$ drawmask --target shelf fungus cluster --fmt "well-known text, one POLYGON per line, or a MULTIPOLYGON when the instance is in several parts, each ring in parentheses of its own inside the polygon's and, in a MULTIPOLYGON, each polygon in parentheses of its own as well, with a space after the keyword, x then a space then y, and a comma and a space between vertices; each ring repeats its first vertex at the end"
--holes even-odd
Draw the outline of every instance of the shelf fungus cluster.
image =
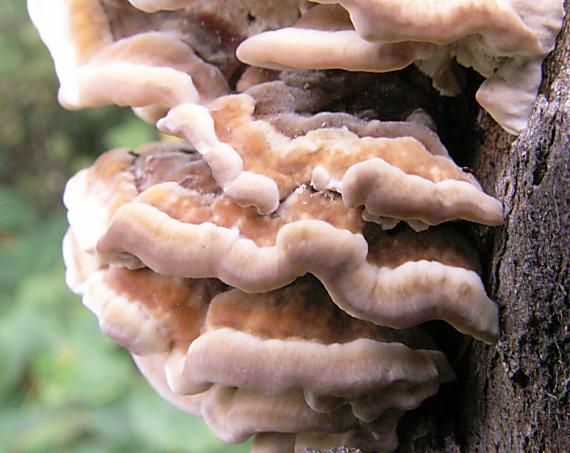
POLYGON ((487 77, 478 94, 481 102, 505 128, 515 132, 523 128, 539 82, 541 61, 552 46, 562 12, 561 2, 551 0, 538 6, 517 0, 427 2, 378 0, 303 1, 208 0, 28 0, 30 15, 52 55, 60 82, 59 101, 72 110, 112 103, 133 108, 136 114, 178 140, 109 151, 69 181, 64 196, 70 227, 63 244, 68 284, 97 316, 102 330, 131 352, 142 373, 164 398, 187 412, 202 416, 214 432, 226 442, 241 442, 253 436, 256 452, 287 452, 347 445, 367 451, 390 451, 397 447, 396 425, 405 412, 415 408, 455 377, 446 357, 422 327, 427 320, 445 322, 458 331, 492 344, 499 335, 497 306, 486 294, 476 252, 447 222, 468 221, 492 226, 502 224, 502 204, 484 191, 472 175, 456 165, 436 133, 433 121, 424 111, 404 111, 392 121, 381 121, 369 112, 342 108, 356 91, 362 91, 372 73, 393 71, 414 63, 431 76, 438 89, 450 93, 459 88, 449 66, 453 57, 487 77))
POLYGON ((246 63, 269 68, 340 69, 359 71, 385 72, 400 69, 413 63, 433 79, 434 86, 444 95, 457 95, 461 88, 451 66, 453 59, 464 66, 473 68, 486 78, 477 93, 477 100, 509 133, 517 135, 526 127, 542 77, 542 63, 545 57, 554 47, 556 37, 561 27, 564 13, 562 0, 549 0, 538 2, 525 0, 312 0, 320 5, 310 9, 293 25, 255 35, 241 44, 237 51, 239 58, 246 63))
MULTIPOLYGON (((395 429, 401 416, 437 392, 440 385, 454 378, 446 357, 419 325, 428 320, 444 320, 462 332, 491 343, 498 337, 497 309, 480 283, 478 257, 462 237, 444 226, 417 232, 404 225, 390 232, 362 218, 363 208, 347 206, 340 193, 301 184, 285 195, 272 215, 262 214, 254 207, 241 207, 223 191, 206 159, 184 142, 149 144, 135 151, 119 149, 103 154, 91 168, 81 171, 69 181, 64 200, 69 212, 70 229, 63 244, 68 284, 97 316, 102 330, 131 352, 144 375, 167 400, 193 414, 201 415, 218 436, 228 442, 242 442, 254 434, 256 451, 292 451, 307 447, 350 445, 369 451, 393 450, 397 444, 395 429)), ((443 155, 445 165, 452 161, 443 155)))
POLYGON ((112 103, 131 106, 143 118, 154 122, 170 108, 183 103, 204 102, 271 77, 259 69, 341 69, 351 71, 390 72, 415 64, 433 79, 434 86, 444 95, 456 95, 462 89, 453 69, 453 61, 473 68, 486 78, 477 94, 478 101, 507 131, 516 135, 526 126, 541 79, 541 63, 554 46, 564 13, 562 0, 546 0, 538 3, 527 0, 452 0, 427 2, 423 0, 284 0, 268 2, 245 0, 234 2, 227 0, 28 0, 30 15, 53 56, 60 83, 59 100, 67 108, 80 108, 112 103), (242 62, 251 66, 244 72, 242 62))

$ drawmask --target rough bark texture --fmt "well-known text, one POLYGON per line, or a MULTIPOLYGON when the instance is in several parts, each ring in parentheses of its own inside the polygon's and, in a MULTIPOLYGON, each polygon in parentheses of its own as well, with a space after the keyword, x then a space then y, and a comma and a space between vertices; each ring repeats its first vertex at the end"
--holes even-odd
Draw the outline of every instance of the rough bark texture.
POLYGON ((514 141, 485 114, 480 113, 478 121, 483 142, 469 163, 488 191, 496 194, 504 202, 506 222, 502 229, 473 228, 470 232, 484 254, 483 258, 486 265, 488 289, 500 306, 502 336, 497 346, 487 346, 474 341, 455 365, 459 376, 456 382, 442 389, 442 393, 419 410, 406 416, 399 429, 402 452, 480 452, 570 452, 570 432, 568 391, 570 387, 569 366, 568 266, 570 251, 569 228, 570 144, 570 30, 568 16, 555 51, 544 65, 545 78, 529 127, 514 141))

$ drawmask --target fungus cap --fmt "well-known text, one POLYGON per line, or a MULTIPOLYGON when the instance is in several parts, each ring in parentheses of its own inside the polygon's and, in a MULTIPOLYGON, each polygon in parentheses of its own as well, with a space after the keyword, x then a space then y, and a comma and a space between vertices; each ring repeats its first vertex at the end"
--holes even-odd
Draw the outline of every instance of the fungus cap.
POLYGON ((194 145, 211 167, 215 179, 228 195, 242 206, 255 206, 262 215, 274 212, 281 201, 302 184, 312 184, 319 192, 328 190, 341 193, 348 208, 363 204, 370 219, 387 217, 401 219, 421 228, 458 218, 494 225, 502 223, 502 208, 500 203, 483 192, 473 176, 463 171, 453 163, 444 147, 425 126, 412 122, 382 124, 376 120, 368 123, 345 114, 329 114, 306 117, 292 113, 263 117, 255 116, 256 101, 248 94, 221 97, 208 108, 187 103, 174 108, 158 124, 163 132, 183 137, 194 145))
POLYGON ((430 320, 444 320, 462 332, 492 343, 498 337, 498 311, 482 284, 478 259, 463 238, 441 227, 420 231, 457 218, 495 226, 503 221, 500 202, 485 194, 473 176, 455 165, 425 114, 414 113, 404 122, 367 121, 346 113, 318 112, 342 99, 314 81, 325 75, 245 68, 236 60, 235 49, 244 38, 237 57, 277 69, 293 65, 305 69, 335 68, 374 72, 392 71, 414 62, 452 93, 448 69, 450 57, 489 76, 479 95, 507 126, 525 108, 517 93, 538 80, 536 72, 551 42, 557 18, 545 25, 527 20, 537 8, 524 9, 519 3, 495 0, 448 5, 447 18, 438 6, 420 16, 422 5, 403 18, 401 5, 389 0, 343 0, 307 9, 304 0, 276 2, 213 0, 132 0, 128 2, 58 0, 51 11, 46 0, 29 0, 30 12, 54 58, 61 84, 60 101, 70 109, 112 103, 130 106, 150 122, 165 114, 158 127, 191 142, 113 151, 69 182, 65 198, 71 226, 64 243, 68 282, 98 318, 102 330, 133 353, 141 371, 161 395, 185 411, 202 415, 215 432, 226 441, 239 442, 255 434, 257 450, 272 448, 280 441, 290 450, 310 446, 353 445, 372 450, 396 448, 396 424, 405 411, 413 409, 454 376, 445 357, 418 325, 430 320), (504 97, 504 82, 515 91, 512 112, 491 105, 504 97), (474 16, 464 23, 456 21, 461 8, 474 16), (480 16, 492 9, 499 14, 486 24, 480 16), (234 88, 244 94, 227 95, 234 88))
MULTIPOLYGON (((312 430, 310 435, 301 435, 297 443, 299 448, 310 446, 316 439, 333 441, 341 436, 353 443, 363 434, 363 426, 352 416, 348 407, 326 413, 315 412, 306 406, 302 394, 295 392, 278 396, 267 395, 259 392, 215 385, 206 392, 190 396, 177 394, 172 391, 165 380, 163 368, 164 356, 159 354, 146 356, 133 356, 135 362, 143 374, 161 396, 180 409, 193 415, 201 415, 217 436, 227 442, 242 442, 251 436, 256 435, 252 452, 269 451, 273 453, 279 451, 292 452, 299 429, 312 430)), ((375 447, 397 443, 394 431, 399 418, 398 411, 389 411, 374 423, 374 431, 377 435, 375 447)))
POLYGON ((279 288, 310 272, 322 281, 337 304, 353 316, 397 328, 408 327, 430 319, 445 319, 460 330, 492 342, 497 334, 497 314, 495 304, 487 297, 477 272, 477 260, 461 239, 449 242, 449 231, 426 233, 416 236, 410 232, 399 232, 392 238, 409 238, 398 241, 400 250, 386 250, 380 239, 388 236, 362 221, 359 210, 346 208, 340 197, 303 187, 299 188, 281 202, 277 214, 270 217, 259 215, 254 209, 240 207, 222 193, 212 178, 208 165, 182 143, 143 148, 138 154, 119 149, 101 157, 92 169, 81 172, 82 189, 65 197, 70 212, 69 217, 81 248, 91 252, 95 242, 98 257, 107 263, 135 268, 146 266, 161 274, 189 278, 219 278, 227 284, 246 291, 263 292, 279 288), (437 253, 426 253, 426 243, 436 244, 437 253), (401 256, 398 262, 391 262, 389 256, 401 256), (121 188, 105 196, 109 187, 121 188), (91 204, 83 203, 86 198, 96 200, 91 204), (443 278, 447 285, 437 284, 443 278), (457 258, 448 261, 449 254, 457 258))
POLYGON ((403 3, 395 0, 312 0, 321 4, 308 11, 295 26, 267 32, 251 37, 240 45, 236 53, 242 61, 252 65, 280 69, 287 67, 310 69, 333 68, 382 72, 399 69, 413 62, 434 79, 434 86, 447 94, 458 94, 458 84, 449 73, 449 61, 454 58, 465 67, 472 67, 487 78, 477 93, 477 99, 507 132, 517 135, 527 124, 541 79, 541 65, 546 55, 552 50, 564 16, 562 0, 550 0, 539 4, 525 0, 474 0, 431 2, 412 0, 403 3))
MULTIPOLYGON (((85 279, 85 302, 96 314, 103 330, 131 351, 140 370, 160 394, 173 404, 189 413, 201 415, 218 436, 229 442, 240 442, 255 434, 268 432, 295 433, 307 431, 323 433, 358 431, 361 425, 371 423, 392 429, 393 425, 385 422, 388 413, 412 409, 434 393, 440 384, 454 378, 443 353, 412 348, 430 346, 431 340, 419 331, 393 331, 350 318, 332 304, 327 294, 315 280, 304 279, 287 288, 256 296, 248 295, 208 280, 185 280, 153 274, 150 270, 131 271, 110 266, 96 268, 85 279), (213 340, 209 332, 235 331, 253 339, 241 344, 235 339, 213 340), (188 348, 184 366, 194 370, 188 375, 173 376, 173 363, 188 348), (213 382, 199 384, 192 396, 183 395, 194 380, 218 374, 213 382), (191 351, 202 336, 205 340, 197 349, 209 349, 203 357, 191 351), (370 345, 354 348, 354 338, 365 339, 370 345), (265 361, 258 361, 260 344, 265 350, 265 361), (239 370, 227 364, 240 362, 239 370), (298 350, 291 357, 287 349, 298 350), (317 386, 319 378, 326 384, 317 386), (378 354, 369 355, 377 347, 378 354)), ((70 248, 76 254, 88 254, 71 241, 70 248)), ((75 259, 67 265, 75 266, 81 260, 75 259)))
POLYGON ((415 61, 425 59, 433 53, 434 45, 408 42, 388 43, 376 43, 365 40, 353 28, 348 15, 342 8, 317 6, 309 10, 294 26, 266 32, 251 37, 239 46, 236 52, 237 57, 243 62, 251 65, 280 70, 288 68, 305 69, 342 69, 352 71, 386 72, 404 68, 415 61), (302 49, 302 52, 291 52, 291 49, 302 49))
MULTIPOLYGON (((98 254, 106 262, 134 268, 146 266, 161 274, 195 278, 215 277, 234 287, 251 292, 263 292, 285 286, 306 273, 311 273, 324 283, 336 304, 353 316, 397 328, 409 327, 434 318, 446 320, 461 331, 491 342, 498 335, 496 306, 486 295, 479 276, 473 269, 477 269, 477 258, 465 253, 468 247, 442 240, 450 234, 446 231, 424 233, 425 241, 419 240, 417 247, 396 251, 402 259, 393 266, 384 264, 389 254, 366 239, 362 233, 363 224, 356 211, 347 211, 339 200, 308 190, 300 190, 285 201, 277 216, 270 218, 258 215, 254 210, 241 208, 221 196, 214 201, 172 183, 163 183, 149 188, 133 201, 121 207, 115 214, 109 228, 97 245, 98 254), (428 257, 423 253, 429 237, 436 240, 440 251, 428 257), (448 252, 463 258, 448 263, 443 257, 448 252)), ((395 235, 414 236, 409 232, 403 231, 395 235)))
POLYGON ((28 0, 28 9, 31 17, 53 58, 60 83, 59 98, 61 105, 71 109, 76 109, 113 103, 117 105, 146 108, 141 112, 154 121, 156 114, 149 115, 151 107, 161 112, 182 102, 198 102, 203 95, 206 99, 226 94, 229 89, 227 83, 217 68, 201 60, 175 33, 152 31, 145 31, 121 38, 115 38, 119 33, 112 28, 113 17, 109 16, 102 0, 79 1, 75 0, 28 0))

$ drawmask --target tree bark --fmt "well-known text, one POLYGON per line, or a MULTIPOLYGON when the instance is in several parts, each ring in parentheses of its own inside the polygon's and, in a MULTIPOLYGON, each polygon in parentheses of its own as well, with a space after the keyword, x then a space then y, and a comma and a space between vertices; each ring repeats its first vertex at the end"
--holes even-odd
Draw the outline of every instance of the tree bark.
POLYGON ((567 17, 556 48, 544 65, 545 76, 529 126, 515 141, 499 128, 488 115, 480 112, 478 120, 483 140, 469 164, 489 194, 495 192, 505 207, 505 224, 500 228, 469 227, 471 235, 483 253, 488 291, 500 306, 501 339, 495 347, 473 342, 454 365, 459 380, 441 389, 439 396, 426 403, 421 409, 406 416, 399 429, 402 452, 561 452, 570 451, 570 434, 568 391, 570 386, 569 369, 568 265, 570 250, 569 230, 570 146, 570 29, 567 17))

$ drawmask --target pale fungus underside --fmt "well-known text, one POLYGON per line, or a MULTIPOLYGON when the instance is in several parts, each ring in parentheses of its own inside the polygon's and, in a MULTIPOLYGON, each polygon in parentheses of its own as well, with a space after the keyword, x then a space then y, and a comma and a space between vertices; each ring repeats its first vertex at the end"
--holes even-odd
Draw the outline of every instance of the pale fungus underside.
POLYGON ((167 401, 202 418, 224 442, 241 442, 254 435, 254 452, 287 452, 344 445, 367 451, 389 451, 397 447, 396 425, 405 412, 414 409, 455 376, 445 356, 421 326, 428 321, 443 321, 463 333, 492 344, 499 336, 498 309, 486 293, 476 252, 446 221, 468 221, 494 226, 503 223, 502 203, 485 193, 473 175, 456 165, 435 130, 435 122, 408 97, 397 114, 372 115, 351 98, 366 99, 366 87, 375 76, 416 64, 443 94, 455 94, 462 88, 451 67, 453 59, 487 77, 476 98, 506 130, 516 133, 524 128, 540 81, 540 63, 552 47, 562 16, 562 2, 551 0, 537 7, 518 0, 443 2, 427 7, 426 2, 381 0, 304 1, 214 0, 28 0, 30 15, 52 55, 60 82, 59 101, 69 109, 115 104, 132 107, 137 115, 182 140, 109 151, 69 181, 64 196, 70 227, 63 244, 68 284, 97 316, 102 330, 130 351, 144 376, 167 401))

